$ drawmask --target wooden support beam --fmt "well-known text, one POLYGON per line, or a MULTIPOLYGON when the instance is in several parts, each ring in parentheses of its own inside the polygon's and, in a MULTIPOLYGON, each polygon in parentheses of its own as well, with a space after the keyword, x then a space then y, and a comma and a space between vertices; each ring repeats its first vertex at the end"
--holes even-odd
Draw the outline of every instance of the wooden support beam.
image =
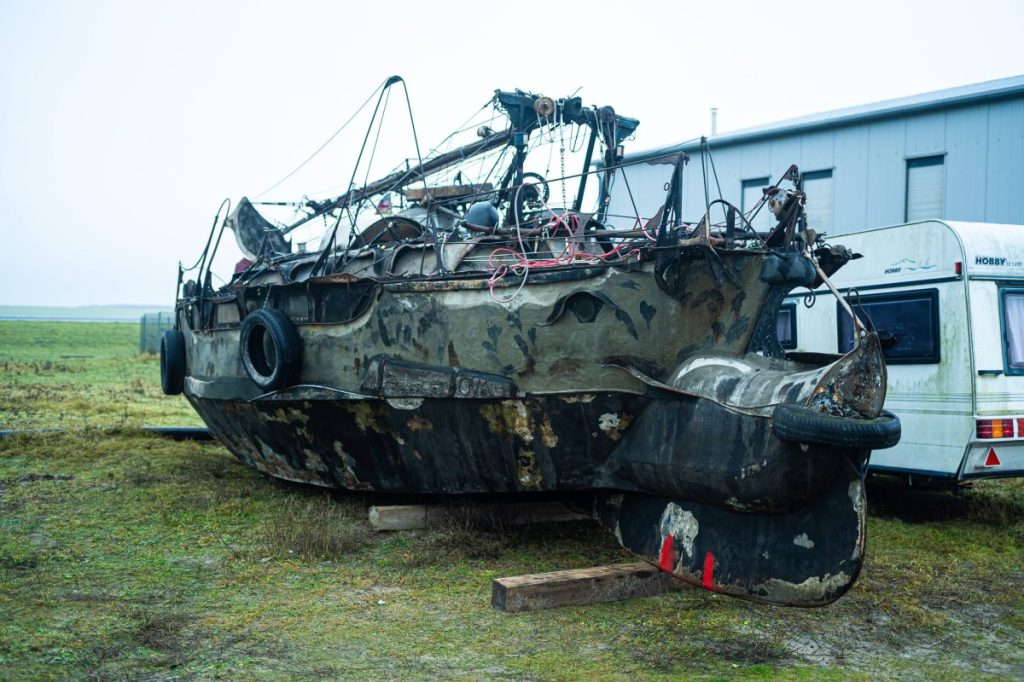
POLYGON ((492 586, 492 606, 504 612, 516 612, 581 605, 658 595, 685 588, 686 584, 649 564, 638 562, 494 579, 492 586))
POLYGON ((426 505, 404 505, 370 506, 368 518, 371 526, 376 531, 408 530, 443 526, 463 518, 470 520, 493 521, 497 524, 519 525, 524 524, 586 520, 591 517, 572 511, 561 502, 537 502, 535 503, 485 504, 460 506, 426 505))

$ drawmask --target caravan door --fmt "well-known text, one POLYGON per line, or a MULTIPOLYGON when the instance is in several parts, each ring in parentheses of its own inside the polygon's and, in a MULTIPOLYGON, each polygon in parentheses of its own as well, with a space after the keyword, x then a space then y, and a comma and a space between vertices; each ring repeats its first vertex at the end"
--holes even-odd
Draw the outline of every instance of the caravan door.
POLYGON ((982 226, 971 233, 964 229, 968 265, 975 372, 975 425, 960 475, 964 479, 1024 475, 1024 262, 1024 228, 1013 226, 982 226))

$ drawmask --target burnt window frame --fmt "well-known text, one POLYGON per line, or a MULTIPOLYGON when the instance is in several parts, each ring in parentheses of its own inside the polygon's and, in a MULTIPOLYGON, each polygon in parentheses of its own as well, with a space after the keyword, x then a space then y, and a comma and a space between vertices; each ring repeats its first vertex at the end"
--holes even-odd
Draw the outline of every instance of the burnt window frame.
MULTIPOLYGON (((792 340, 788 342, 779 341, 780 346, 786 350, 792 350, 796 349, 798 344, 797 329, 797 302, 785 302, 779 306, 779 313, 787 309, 790 313, 790 335, 792 340)), ((776 335, 778 330, 776 324, 776 335)))
POLYGON ((999 301, 1000 330, 1001 334, 1000 339, 1002 350, 1004 373, 1009 376, 1015 376, 1024 375, 1024 367, 1015 368, 1011 366, 1009 354, 1009 340, 1007 334, 1007 323, 1005 307, 1006 296, 1010 294, 1024 296, 1024 286, 1016 285, 1001 285, 998 287, 999 301))
MULTIPOLYGON (((891 358, 885 355, 885 360, 887 365, 912 364, 940 364, 942 360, 942 347, 940 311, 938 292, 937 287, 928 289, 918 289, 887 293, 859 295, 849 302, 856 313, 857 303, 871 304, 878 303, 907 303, 912 301, 924 299, 930 301, 932 312, 931 336, 935 340, 934 352, 927 356, 904 358, 891 358)), ((844 350, 843 319, 849 317, 838 300, 836 304, 837 318, 836 322, 837 344, 837 350, 841 353, 848 353, 850 349, 844 350)))

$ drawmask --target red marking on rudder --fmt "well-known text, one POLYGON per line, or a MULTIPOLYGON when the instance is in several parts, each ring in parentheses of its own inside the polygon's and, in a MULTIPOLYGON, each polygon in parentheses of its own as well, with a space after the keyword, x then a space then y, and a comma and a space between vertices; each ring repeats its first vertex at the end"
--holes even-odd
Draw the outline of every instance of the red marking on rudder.
POLYGON ((707 552, 704 562, 703 569, 703 587, 708 590, 713 590, 714 586, 714 556, 711 552, 707 552))
POLYGON ((1000 466, 1001 462, 996 453, 994 448, 990 448, 984 463, 984 466, 989 467, 1000 466))
POLYGON ((659 562, 659 569, 670 574, 673 570, 675 562, 674 541, 673 535, 669 534, 665 539, 662 547, 659 562))

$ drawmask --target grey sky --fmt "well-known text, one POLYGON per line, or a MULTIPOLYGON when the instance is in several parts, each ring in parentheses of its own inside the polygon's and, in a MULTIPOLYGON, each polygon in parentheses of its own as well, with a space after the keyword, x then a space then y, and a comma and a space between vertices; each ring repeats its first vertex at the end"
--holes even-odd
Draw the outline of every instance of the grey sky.
MULTIPOLYGON (((707 131, 709 106, 720 107, 719 132, 815 112, 1024 73, 1024 4, 1018 0, 977 0, 970 2, 635 2, 510 3, 452 2, 305 3, 237 2, 0 2, 0 229, 5 257, 0 276, 0 304, 61 305, 121 303, 172 304, 176 262, 196 259, 220 200, 255 194, 282 177, 336 129, 386 76, 399 73, 408 83, 422 143, 436 142, 486 102, 495 88, 521 88, 558 97, 579 90, 586 103, 607 104, 642 121, 632 151, 693 137, 707 131)), ((289 199, 345 183, 366 122, 357 122, 311 165, 266 198, 289 199)), ((405 120, 393 117, 395 142, 382 170, 411 151, 405 120)))

